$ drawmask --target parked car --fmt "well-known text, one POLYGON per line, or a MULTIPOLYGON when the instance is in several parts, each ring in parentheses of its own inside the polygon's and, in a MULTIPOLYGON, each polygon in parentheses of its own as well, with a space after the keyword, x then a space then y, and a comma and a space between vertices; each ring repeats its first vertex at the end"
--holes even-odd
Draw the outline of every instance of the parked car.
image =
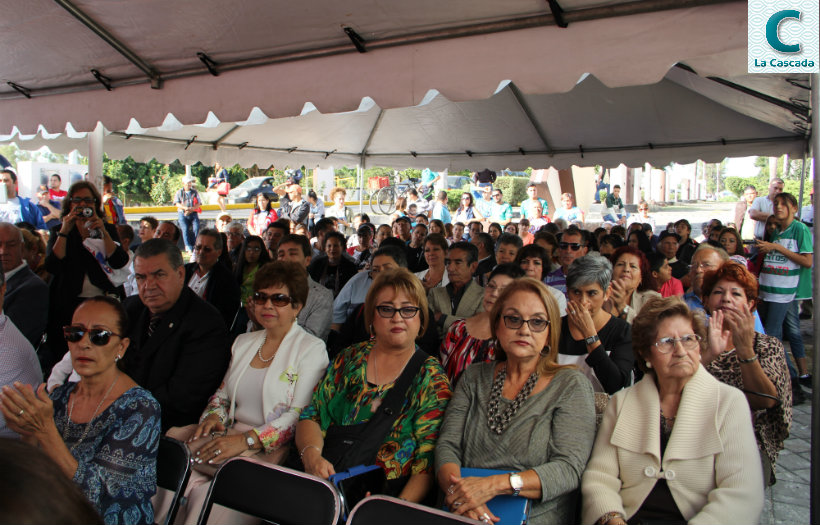
POLYGON ((249 178, 228 192, 228 203, 250 203, 255 202, 257 194, 264 192, 273 203, 279 200, 279 196, 272 191, 275 185, 274 178, 267 176, 249 178))

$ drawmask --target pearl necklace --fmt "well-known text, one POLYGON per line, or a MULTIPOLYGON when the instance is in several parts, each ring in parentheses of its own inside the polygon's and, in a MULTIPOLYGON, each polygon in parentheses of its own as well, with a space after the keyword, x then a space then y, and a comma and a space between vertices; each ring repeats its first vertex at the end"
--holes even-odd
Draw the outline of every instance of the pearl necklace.
MULTIPOLYGON (((119 378, 119 374, 117 374, 114 380, 104 395, 99 402, 94 412, 89 420, 85 425, 84 430, 79 439, 70 449, 72 453, 82 442, 86 438, 91 427, 91 424, 98 413, 103 403, 113 389, 119 378)), ((66 425, 63 438, 66 440, 66 434, 68 430, 77 396, 76 392, 71 400, 68 413, 66 419, 66 425)))
POLYGON ((271 362, 274 359, 277 352, 276 351, 272 354, 270 358, 266 359, 262 357, 261 351, 267 339, 267 335, 265 335, 265 336, 257 351, 257 355, 259 359, 262 363, 267 364, 271 362))

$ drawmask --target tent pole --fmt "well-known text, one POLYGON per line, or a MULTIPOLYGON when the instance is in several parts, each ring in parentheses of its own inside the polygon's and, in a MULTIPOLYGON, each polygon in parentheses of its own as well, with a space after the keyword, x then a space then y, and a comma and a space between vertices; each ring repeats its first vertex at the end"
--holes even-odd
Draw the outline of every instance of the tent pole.
POLYGON ((359 192, 358 191, 359 197, 359 212, 360 214, 364 213, 363 208, 363 170, 361 165, 357 165, 357 176, 359 192))
POLYGON ((102 184, 103 176, 102 172, 103 158, 103 146, 104 128, 102 123, 98 122, 96 128, 88 134, 88 158, 89 162, 88 169, 88 179, 95 187, 102 188, 102 184))
MULTIPOLYGON (((815 344, 814 353, 812 361, 813 375, 811 432, 811 439, 810 510, 810 523, 820 523, 820 513, 817 506, 820 501, 820 479, 818 479, 818 470, 820 470, 820 424, 820 390, 818 386, 820 379, 820 359, 818 359, 817 344, 815 344)), ((820 175, 817 170, 820 166, 820 112, 820 74, 814 72, 811 76, 811 105, 812 121, 810 146, 813 162, 813 180, 814 188, 820 188, 820 175)), ((820 306, 820 274, 815 266, 813 270, 813 305, 820 306)), ((820 315, 815 313, 812 320, 814 334, 820 333, 820 315)), ((814 205, 814 225, 820 224, 820 207, 814 205)), ((817 228, 814 227, 814 246, 817 247, 817 228)))
POLYGON ((806 169, 806 162, 808 153, 808 149, 804 154, 802 161, 802 171, 800 179, 800 186, 798 200, 798 218, 802 220, 803 196, 804 189, 805 185, 806 169))

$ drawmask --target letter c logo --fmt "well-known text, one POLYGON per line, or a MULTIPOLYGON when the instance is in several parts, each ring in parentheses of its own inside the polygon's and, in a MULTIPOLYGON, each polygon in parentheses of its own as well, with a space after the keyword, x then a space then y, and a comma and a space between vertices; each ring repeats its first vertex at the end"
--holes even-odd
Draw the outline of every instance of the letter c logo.
POLYGON ((766 39, 770 46, 777 51, 784 53, 795 53, 799 52, 801 48, 800 44, 786 44, 781 41, 778 32, 779 26, 784 19, 793 19, 800 20, 801 12, 796 10, 781 10, 770 17, 766 24, 766 39))

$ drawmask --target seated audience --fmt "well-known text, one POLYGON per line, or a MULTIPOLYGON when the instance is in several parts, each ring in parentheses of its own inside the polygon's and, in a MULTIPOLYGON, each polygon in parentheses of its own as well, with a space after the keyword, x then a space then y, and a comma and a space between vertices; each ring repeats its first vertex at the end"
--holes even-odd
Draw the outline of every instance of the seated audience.
POLYGON ((447 286, 449 281, 445 267, 445 263, 448 246, 446 239, 441 234, 431 233, 424 239, 424 255, 428 268, 415 274, 421 281, 424 288, 428 291, 434 288, 447 286))
POLYGON ((763 467, 764 483, 767 487, 775 482, 775 463, 789 433, 792 416, 790 380, 782 342, 772 337, 755 331, 754 311, 757 298, 758 284, 753 275, 741 264, 729 260, 716 270, 705 274, 702 288, 706 310, 711 316, 709 322, 709 344, 701 356, 701 361, 708 371, 719 380, 744 391, 752 412, 755 431, 763 467))
POLYGON ((131 347, 120 365, 122 370, 152 394, 162 408, 163 429, 195 423, 206 404, 209 397, 216 389, 225 373, 230 357, 227 329, 218 311, 199 297, 185 285, 185 273, 181 252, 176 246, 162 239, 153 239, 139 246, 135 254, 134 268, 140 295, 128 298, 124 304, 132 323, 127 332, 131 347))
POLYGON ((656 285, 656 290, 663 297, 678 296, 683 297, 684 291, 681 281, 672 276, 672 268, 666 256, 659 252, 657 252, 648 257, 649 268, 656 285))
MULTIPOLYGON (((248 306, 251 296, 253 292, 252 285, 256 272, 265 264, 271 261, 268 250, 264 241, 259 236, 249 236, 244 239, 240 249, 241 254, 234 271, 234 277, 237 283, 240 287, 240 300, 242 305, 248 306)), ((274 231, 271 227, 267 232, 274 231)))
POLYGON ((196 261, 185 265, 185 280, 188 286, 201 298, 216 308, 222 317, 226 327, 231 326, 240 306, 240 289, 230 270, 224 264, 218 263, 223 250, 222 236, 215 229, 207 228, 200 230, 197 236, 194 250, 196 261))
POLYGON ((482 311, 469 318, 456 320, 450 327, 440 347, 440 355, 442 364, 452 385, 455 386, 462 372, 473 362, 478 363, 495 360, 495 341, 492 337, 490 322, 490 312, 497 299, 506 287, 516 279, 524 276, 524 271, 515 263, 499 264, 491 273, 487 285, 484 289, 482 311))
POLYGON ((607 235, 604 230, 605 235, 603 235, 599 244, 599 254, 611 260, 611 256, 616 250, 624 245, 623 240, 616 235, 608 234, 607 235))
POLYGON ((569 300, 566 317, 562 322, 562 332, 564 336, 560 339, 558 362, 562 364, 574 364, 589 378, 595 391, 610 394, 632 384, 634 360, 631 349, 631 333, 629 324, 624 320, 610 314, 603 307, 611 283, 612 267, 608 260, 601 256, 591 254, 576 260, 571 266, 567 281, 569 300))
POLYGON ((495 257, 497 264, 515 263, 516 258, 519 250, 522 249, 523 245, 521 238, 516 235, 508 233, 504 233, 499 236, 495 246, 495 257))
POLYGON ((435 452, 438 485, 445 495, 445 503, 452 512, 488 523, 498 521, 485 503, 499 495, 518 495, 533 500, 527 524, 575 523, 576 492, 594 440, 595 428, 593 393, 588 381, 575 368, 558 365, 556 358, 560 331, 557 304, 540 282, 529 278, 523 278, 508 285, 493 306, 490 316, 491 333, 496 342, 496 361, 472 365, 462 375, 447 411, 435 452), (509 472, 485 477, 462 477, 462 467, 491 469, 509 472))
POLYGON ((674 232, 665 231, 660 234, 657 249, 658 253, 662 253, 667 259, 672 271, 672 276, 677 279, 683 279, 689 272, 689 267, 687 263, 678 259, 676 254, 679 246, 679 241, 680 237, 674 232))
POLYGON ((739 232, 734 228, 725 228, 720 232, 718 240, 720 244, 726 251, 730 258, 735 261, 745 265, 747 264, 747 255, 739 232))
MULTIPOLYGON (((552 262, 546 250, 538 243, 524 246, 518 253, 515 261, 524 271, 526 276, 543 282, 552 267, 552 262)), ((567 298, 562 292, 552 286, 546 285, 549 292, 553 295, 557 302, 559 307, 559 313, 562 317, 566 315, 567 298)))
MULTIPOLYGON (((307 279, 308 289, 307 298, 298 315, 297 322, 306 332, 326 341, 330 330, 333 302, 332 292, 315 281, 308 275, 307 279)), ((279 244, 277 260, 294 262, 307 269, 311 259, 311 249, 308 239, 301 235, 291 234, 282 238, 279 244)))
POLYGON ((361 464, 381 466, 385 470, 388 493, 413 502, 423 501, 433 484, 433 453, 444 411, 451 394, 447 378, 437 359, 417 350, 415 338, 424 331, 429 320, 425 291, 418 279, 404 268, 380 274, 368 292, 364 314, 364 324, 369 327, 372 338, 368 341, 349 347, 336 358, 315 390, 310 404, 302 412, 296 430, 295 443, 306 472, 323 478, 361 464))
MULTIPOLYGON (((231 363, 220 387, 211 398, 198 424, 169 429, 168 435, 188 443, 198 468, 192 474, 186 489, 187 505, 183 506, 177 521, 181 523, 196 523, 202 505, 206 498, 213 471, 226 460, 239 456, 252 456, 263 461, 279 464, 286 458, 300 412, 310 401, 314 388, 324 374, 329 360, 323 342, 300 327, 295 321, 308 296, 308 277, 304 267, 292 262, 277 261, 267 265, 255 275, 253 300, 256 319, 264 329, 240 335, 233 345, 231 363)), ((238 518, 232 514, 219 517, 223 523, 236 522, 238 518)))
POLYGON ((356 244, 347 249, 347 254, 351 256, 358 270, 363 270, 369 261, 375 248, 373 244, 374 234, 374 228, 372 224, 368 223, 363 223, 358 227, 356 236, 356 244))
POLYGON ((587 254, 589 250, 590 233, 571 225, 562 235, 558 247, 558 262, 560 266, 551 272, 545 274, 544 283, 553 287, 566 294, 567 293, 566 278, 569 267, 574 260, 587 254))
POLYGON ((76 310, 70 323, 64 330, 74 368, 80 377, 79 383, 69 382, 57 388, 49 396, 43 383, 35 390, 29 385, 7 385, 3 387, 0 407, 9 427, 31 443, 35 443, 59 465, 59 473, 75 481, 106 523, 153 524, 154 520, 150 499, 156 491, 156 460, 160 429, 160 406, 151 394, 118 369, 117 363, 129 348, 127 315, 117 300, 103 296, 86 299, 76 310))
POLYGON ((475 272, 474 277, 480 285, 484 286, 488 274, 497 264, 494 254, 494 242, 491 236, 487 233, 481 232, 472 237, 470 242, 478 249, 478 264, 475 272))
POLYGON ((48 287, 45 282, 32 271, 24 259, 24 240, 22 231, 10 223, 0 223, 0 273, 4 273, 5 291, 5 297, 2 307, 3 312, 22 333, 32 346, 36 348, 40 343, 46 328, 46 316, 42 313, 48 310, 49 292, 48 287))
MULTIPOLYGON (((611 289, 604 308, 613 315, 624 319, 630 324, 645 302, 651 298, 661 296, 655 289, 655 284, 645 255, 640 251, 628 246, 618 248, 612 256, 612 263, 613 267, 611 289)), ((643 233, 637 234, 643 236, 643 233)))
POLYGON ((453 242, 449 249, 446 262, 446 268, 449 282, 445 287, 434 288, 429 291, 430 306, 434 313, 434 321, 438 329, 441 340, 455 320, 469 317, 481 311, 481 298, 483 294, 483 288, 472 279, 478 265, 478 250, 474 245, 468 242, 453 242))
POLYGON ((354 276, 358 270, 356 263, 344 255, 344 248, 346 241, 343 235, 339 232, 331 231, 324 236, 324 242, 325 254, 311 261, 308 271, 312 279, 331 291, 335 298, 350 278, 354 276))
POLYGON ((589 462, 582 478, 583 508, 582 523, 604 523, 612 525, 643 522, 712 523, 758 523, 764 500, 762 471, 748 404, 740 391, 717 380, 700 365, 701 354, 706 345, 706 330, 702 314, 689 310, 679 297, 650 299, 633 324, 633 345, 638 366, 645 372, 643 379, 633 387, 617 393, 608 404, 589 462))

